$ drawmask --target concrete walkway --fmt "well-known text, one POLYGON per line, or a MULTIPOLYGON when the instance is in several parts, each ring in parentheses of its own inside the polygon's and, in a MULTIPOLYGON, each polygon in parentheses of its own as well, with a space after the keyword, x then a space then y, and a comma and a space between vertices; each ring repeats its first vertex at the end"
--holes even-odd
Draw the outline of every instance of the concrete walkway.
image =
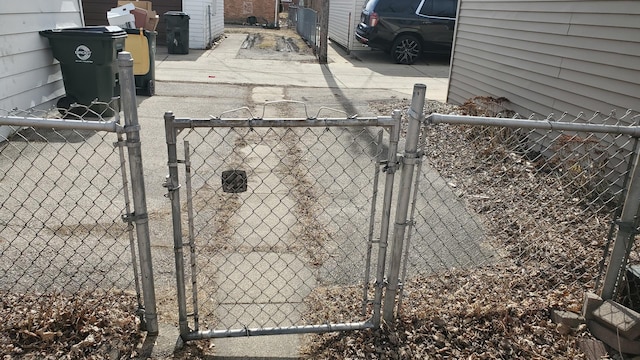
POLYGON ((349 54, 343 49, 335 45, 330 46, 328 52, 328 64, 322 65, 315 63, 297 61, 294 57, 285 62, 271 59, 257 60, 235 58, 247 34, 231 33, 217 46, 211 50, 191 50, 187 55, 172 55, 166 53, 166 47, 159 47, 156 56, 156 81, 161 82, 181 82, 219 84, 238 84, 254 86, 276 86, 280 85, 306 87, 373 90, 380 89, 411 95, 414 83, 422 83, 427 85, 427 99, 445 101, 448 82, 449 67, 446 59, 430 60, 423 60, 413 65, 400 65, 392 63, 384 52, 367 50, 353 51, 349 54))

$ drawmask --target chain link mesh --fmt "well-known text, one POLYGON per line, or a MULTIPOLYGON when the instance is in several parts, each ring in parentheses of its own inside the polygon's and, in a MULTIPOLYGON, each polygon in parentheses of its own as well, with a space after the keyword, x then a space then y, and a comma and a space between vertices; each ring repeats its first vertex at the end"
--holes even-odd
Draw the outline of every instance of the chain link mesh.
MULTIPOLYGON (((382 149, 379 138, 380 128, 285 128, 219 128, 190 130, 183 138, 189 149, 187 164, 191 170, 187 194, 192 193, 192 229, 195 251, 195 262, 190 266, 197 279, 197 287, 188 292, 190 304, 197 296, 197 305, 191 304, 192 310, 197 310, 199 324, 207 328, 228 329, 263 327, 282 327, 323 323, 364 321, 371 315, 354 308, 348 317, 316 319, 305 315, 318 304, 313 298, 326 296, 327 289, 340 285, 363 288, 368 249, 372 244, 369 238, 369 222, 374 196, 373 179, 382 149), (225 192, 225 180, 245 175, 248 192, 225 192)), ((184 263, 190 264, 190 254, 185 254, 184 263)))
MULTIPOLYGON (((27 349, 38 351, 38 346, 67 335, 68 326, 76 327, 77 336, 99 335, 101 330, 88 325, 94 323, 93 317, 101 317, 101 324, 106 325, 125 312, 118 325, 130 320, 133 325, 136 296, 136 279, 133 272, 129 227, 122 219, 127 207, 123 184, 123 158, 116 143, 120 140, 120 135, 101 131, 73 129, 35 128, 21 125, 19 117, 41 120, 58 119, 80 120, 87 123, 109 121, 93 109, 97 107, 117 113, 117 105, 113 102, 92 104, 91 108, 77 104, 70 109, 0 111, 0 117, 16 120, 14 126, 0 126, 0 220, 0 291, 3 299, 3 314, 7 315, 2 323, 3 351, 19 354, 27 349), (112 310, 103 312, 103 306, 112 310)), ((54 342, 55 346, 74 345, 54 342)), ((75 354, 68 348, 59 351, 75 354)), ((97 337, 92 344, 101 343, 97 337)))
MULTIPOLYGON (((545 321, 548 309, 559 308, 580 313, 584 291, 598 292, 606 266, 607 254, 616 231, 615 221, 624 202, 625 188, 637 150, 637 139, 624 135, 482 126, 439 124, 424 127, 421 146, 425 155, 421 170, 416 177, 417 189, 413 201, 412 228, 406 253, 404 295, 409 301, 401 308, 410 314, 427 300, 443 307, 440 311, 460 320, 485 313, 492 319, 503 312, 531 316, 530 322, 545 321)), ((635 112, 628 112, 622 116, 597 114, 592 118, 545 120, 613 124, 624 126, 635 125, 640 118, 635 112)))

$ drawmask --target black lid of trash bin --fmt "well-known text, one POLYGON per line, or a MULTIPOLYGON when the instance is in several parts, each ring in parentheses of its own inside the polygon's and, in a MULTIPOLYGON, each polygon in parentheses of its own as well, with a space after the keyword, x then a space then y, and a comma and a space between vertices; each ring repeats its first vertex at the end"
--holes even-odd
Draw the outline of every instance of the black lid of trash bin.
POLYGON ((184 12, 178 11, 168 11, 164 13, 164 16, 178 16, 190 18, 188 14, 184 12))
POLYGON ((104 37, 113 38, 126 37, 127 33, 123 29, 118 26, 89 26, 87 27, 65 28, 39 31, 41 35, 47 37, 57 37, 68 36, 72 37, 79 36, 104 37))

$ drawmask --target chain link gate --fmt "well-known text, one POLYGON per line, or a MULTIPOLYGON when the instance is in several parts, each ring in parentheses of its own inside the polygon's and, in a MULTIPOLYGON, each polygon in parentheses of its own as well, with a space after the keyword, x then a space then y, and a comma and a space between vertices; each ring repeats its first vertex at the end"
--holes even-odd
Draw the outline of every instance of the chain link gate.
POLYGON ((229 119, 215 118, 203 120, 178 119, 170 112, 165 114, 169 172, 165 183, 172 208, 180 333, 184 340, 221 337, 337 331, 379 327, 383 281, 372 280, 383 279, 396 157, 400 128, 400 113, 384 118, 371 118, 229 119), (314 319, 315 300, 328 295, 327 289, 337 286, 360 287, 362 292, 361 307, 353 307, 354 299, 334 299, 343 302, 352 316, 314 319), (384 191, 379 191, 378 184, 384 184, 384 191))

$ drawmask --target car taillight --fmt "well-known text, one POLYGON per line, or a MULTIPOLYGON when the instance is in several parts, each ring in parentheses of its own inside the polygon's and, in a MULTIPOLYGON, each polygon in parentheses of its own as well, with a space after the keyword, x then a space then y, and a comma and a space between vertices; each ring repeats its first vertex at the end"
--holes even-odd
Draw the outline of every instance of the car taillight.
POLYGON ((370 15, 369 20, 369 26, 371 27, 375 27, 378 23, 379 17, 378 19, 378 14, 374 12, 373 11, 370 15))

